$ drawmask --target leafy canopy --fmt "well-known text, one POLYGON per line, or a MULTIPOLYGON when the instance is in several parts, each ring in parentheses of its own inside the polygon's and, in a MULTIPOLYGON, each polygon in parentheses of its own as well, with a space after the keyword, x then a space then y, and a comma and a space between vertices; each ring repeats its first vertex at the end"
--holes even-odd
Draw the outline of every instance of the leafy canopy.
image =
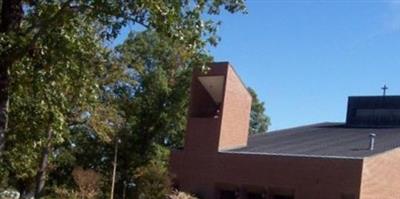
MULTIPOLYGON (((144 164, 152 156, 159 146, 179 146, 181 142, 187 99, 187 87, 191 69, 210 60, 205 49, 206 44, 216 45, 219 39, 216 34, 218 22, 205 19, 204 15, 215 15, 220 13, 222 8, 230 12, 245 11, 243 0, 175 0, 169 1, 157 0, 119 1, 96 0, 30 1, 16 0, 14 1, 1 1, 0 40, 1 75, 7 75, 7 87, 9 98, 9 127, 6 132, 6 147, 0 163, 0 179, 8 179, 9 185, 16 187, 23 193, 30 193, 50 178, 51 183, 59 183, 53 176, 67 174, 72 163, 81 164, 98 169, 107 174, 109 168, 111 155, 109 143, 116 136, 127 139, 129 144, 121 146, 121 155, 125 155, 126 161, 121 163, 122 168, 135 168, 144 164), (105 44, 117 36, 121 28, 128 25, 138 25, 145 28, 145 34, 131 35, 123 45, 117 48, 116 55, 105 44), (112 98, 106 93, 109 86, 126 81, 132 90, 122 97, 112 98), (16 9, 3 9, 4 5, 10 5, 16 9), (98 160, 86 156, 93 153, 98 160), (85 145, 89 143, 99 145, 85 145)), ((135 173, 127 169, 127 174, 135 173)))
POLYGON ((265 104, 259 100, 255 90, 249 87, 248 90, 252 97, 252 103, 250 117, 250 123, 249 134, 251 134, 266 133, 270 124, 270 119, 265 113, 265 104))

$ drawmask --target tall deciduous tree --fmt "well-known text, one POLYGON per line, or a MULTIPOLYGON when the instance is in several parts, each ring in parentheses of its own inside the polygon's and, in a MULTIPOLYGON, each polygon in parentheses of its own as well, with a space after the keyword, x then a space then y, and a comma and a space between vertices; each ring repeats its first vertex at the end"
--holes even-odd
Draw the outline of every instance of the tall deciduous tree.
POLYGON ((118 57, 120 63, 127 66, 136 84, 131 85, 131 98, 122 103, 127 122, 126 127, 122 134, 123 142, 121 146, 120 161, 120 185, 124 181, 130 183, 135 181, 134 174, 136 169, 146 164, 149 160, 153 159, 156 152, 164 147, 178 147, 182 145, 183 138, 183 134, 186 124, 186 113, 188 102, 188 94, 191 77, 191 72, 193 68, 202 66, 211 59, 202 48, 195 51, 191 50, 192 46, 188 45, 185 41, 174 40, 154 32, 150 31, 139 33, 131 33, 126 41, 121 45, 116 48, 118 57))
POLYGON ((0 93, 0 155, 5 142, 4 135, 7 131, 9 91, 10 82, 14 78, 9 74, 15 64, 20 62, 34 51, 40 50, 40 40, 58 33, 55 30, 75 20, 84 19, 89 24, 98 28, 99 34, 103 38, 111 38, 116 36, 120 28, 128 24, 139 24, 149 29, 153 29, 172 38, 187 41, 193 49, 202 48, 207 41, 213 44, 216 44, 215 28, 215 24, 212 20, 206 21, 202 20, 202 14, 205 12, 209 14, 219 14, 221 5, 230 12, 240 11, 244 9, 244 5, 242 0, 229 0, 221 1, 217 0, 183 1, 179 0, 169 1, 158 0, 124 1, 99 1, 91 0, 87 1, 79 0, 50 1, 36 0, 26 1, 20 0, 3 0, 1 3, 0 36, 0 93))
MULTIPOLYGON (((13 62, 8 56, 12 55, 5 52, 3 49, 7 47, 11 49, 11 46, 1 45, 2 49, 0 55, 1 56, 0 63, 0 156, 2 155, 2 151, 4 147, 5 141, 5 134, 8 128, 8 121, 9 93, 9 83, 10 79, 8 71, 13 62)), ((2 44, 7 42, 4 36, 9 34, 14 33, 19 31, 19 27, 23 17, 22 0, 10 1, 5 0, 1 2, 1 8, 0 31, 0 43, 2 44)), ((11 45, 10 41, 7 45, 11 45)))
MULTIPOLYGON (((182 49, 178 57, 166 57, 173 54, 163 54, 155 61, 145 57, 139 62, 132 63, 136 72, 143 75, 138 79, 140 87, 135 91, 135 101, 127 104, 126 108, 134 108, 134 113, 127 116, 128 124, 127 132, 134 131, 130 139, 143 145, 131 146, 139 152, 144 151, 153 143, 172 143, 174 133, 164 134, 158 132, 175 131, 169 129, 179 129, 172 125, 168 126, 169 116, 176 113, 166 107, 182 106, 181 102, 175 103, 164 99, 178 97, 180 92, 173 96, 169 86, 170 81, 180 82, 178 74, 182 72, 188 59, 202 51, 207 43, 215 45, 218 39, 215 34, 217 22, 203 20, 204 13, 219 14, 221 6, 231 12, 241 11, 245 8, 241 0, 224 0, 166 1, 162 0, 118 1, 72 0, 55 1, 33 0, 28 1, 18 0, 1 0, 0 37, 0 153, 1 157, 0 172, 5 171, 14 185, 23 193, 23 197, 41 196, 49 171, 57 168, 63 146, 74 137, 70 128, 80 122, 82 114, 88 112, 94 117, 96 113, 103 113, 98 108, 93 110, 93 103, 98 102, 99 94, 98 84, 100 84, 107 65, 107 50, 102 46, 103 42, 116 36, 121 28, 128 24, 138 24, 160 35, 162 39, 179 45, 173 47, 182 49), (175 63, 175 65, 161 65, 160 63, 175 63), (164 111, 159 115, 158 109, 164 111)), ((100 132, 109 128, 98 128, 102 126, 113 125, 106 117, 106 125, 98 125, 95 121, 91 132, 101 138, 108 138, 100 132)), ((136 47, 134 55, 149 55, 136 47)), ((154 51, 153 58, 161 52, 154 51)))
POLYGON ((270 119, 265 113, 265 107, 264 103, 259 100, 255 90, 249 87, 248 90, 252 97, 252 102, 250 119, 250 123, 249 134, 251 134, 266 133, 270 124, 270 119))
POLYGON ((77 120, 82 112, 90 108, 90 104, 98 99, 98 91, 96 79, 101 72, 104 65, 103 56, 104 51, 100 45, 100 40, 96 38, 96 29, 84 23, 91 24, 84 20, 77 19, 53 29, 54 34, 50 34, 47 38, 42 38, 37 41, 35 50, 29 55, 16 62, 9 71, 10 78, 9 94, 10 98, 9 121, 9 130, 5 137, 7 141, 4 154, 4 163, 10 173, 10 178, 22 187, 20 189, 24 197, 39 196, 43 189, 49 169, 49 165, 57 166, 53 162, 57 157, 58 146, 66 141, 70 135, 69 125, 77 120))

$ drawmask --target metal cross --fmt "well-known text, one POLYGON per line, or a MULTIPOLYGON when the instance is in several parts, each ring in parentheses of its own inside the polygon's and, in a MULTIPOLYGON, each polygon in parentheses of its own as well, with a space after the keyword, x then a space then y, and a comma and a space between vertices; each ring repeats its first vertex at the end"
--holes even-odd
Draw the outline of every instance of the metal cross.
POLYGON ((386 84, 381 88, 383 91, 383 96, 386 96, 386 91, 389 89, 386 85, 386 84))

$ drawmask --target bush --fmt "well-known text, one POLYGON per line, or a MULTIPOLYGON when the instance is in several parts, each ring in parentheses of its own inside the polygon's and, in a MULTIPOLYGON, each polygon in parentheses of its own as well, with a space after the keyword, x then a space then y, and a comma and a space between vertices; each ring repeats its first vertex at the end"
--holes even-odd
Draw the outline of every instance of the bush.
POLYGON ((166 167, 160 163, 155 161, 151 161, 150 163, 142 167, 139 167, 136 171, 136 176, 135 174, 137 189, 137 198, 142 199, 164 199, 170 192, 170 183, 166 167))
POLYGON ((0 199, 19 199, 20 197, 20 193, 18 191, 10 190, 6 190, 2 192, 0 192, 0 199))
POLYGON ((80 199, 79 194, 74 190, 69 189, 64 187, 53 187, 54 193, 44 198, 53 199, 55 198, 60 199, 80 199))
POLYGON ((78 167, 74 169, 72 173, 74 180, 77 185, 79 189, 79 194, 81 198, 85 198, 90 199, 94 198, 99 195, 100 190, 100 186, 99 186, 101 179, 102 178, 100 174, 95 171, 91 169, 85 170, 82 167, 78 167))
POLYGON ((170 179, 168 173, 167 164, 169 157, 169 150, 161 145, 155 145, 150 159, 148 163, 135 169, 134 176, 135 189, 134 198, 143 199, 166 199, 167 195, 171 193, 171 184, 170 179))
POLYGON ((175 192, 172 192, 172 194, 168 195, 168 199, 197 199, 197 198, 187 193, 177 191, 173 191, 175 192))

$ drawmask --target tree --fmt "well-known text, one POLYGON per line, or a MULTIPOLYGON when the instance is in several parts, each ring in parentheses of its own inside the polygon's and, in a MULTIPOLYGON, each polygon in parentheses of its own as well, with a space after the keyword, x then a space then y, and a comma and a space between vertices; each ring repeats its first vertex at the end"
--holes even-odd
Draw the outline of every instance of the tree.
POLYGON ((136 186, 138 186, 138 190, 137 197, 139 199, 165 199, 167 195, 171 192, 170 183, 168 175, 168 170, 166 166, 165 166, 163 162, 155 161, 149 161, 151 162, 142 167, 139 167, 136 171, 136 176, 135 174, 136 182, 136 186))
MULTIPOLYGON (((0 67, 0 156, 4 147, 5 141, 5 134, 8 128, 8 117, 9 97, 8 93, 9 81, 9 76, 8 72, 9 68, 12 64, 12 62, 10 59, 6 59, 6 53, 2 50, 1 54, 0 67)), ((19 31, 19 24, 21 23, 23 10, 22 7, 22 0, 10 1, 5 1, 1 1, 1 15, 0 24, 1 44, 5 42, 3 35, 13 32, 19 31)), ((0 45, 3 50, 6 45, 0 45)), ((10 45, 11 41, 7 44, 10 45)))
MULTIPOLYGON (((71 140, 76 140, 73 127, 80 126, 82 114, 89 112, 93 117, 97 113, 93 105, 104 101, 99 100, 104 74, 111 76, 107 67, 110 61, 108 50, 104 48, 103 43, 117 35, 121 27, 130 24, 138 24, 149 30, 153 31, 172 43, 179 43, 183 59, 175 60, 186 64, 188 58, 203 52, 207 43, 215 45, 218 40, 216 36, 216 22, 203 19, 204 14, 219 14, 221 6, 231 12, 242 11, 244 8, 243 1, 232 0, 220 1, 172 1, 166 2, 162 0, 146 1, 79 1, 72 0, 58 1, 42 1, 2 0, 0 22, 0 137, 1 179, 8 175, 9 183, 17 187, 23 193, 23 197, 41 196, 49 172, 60 167, 61 152, 71 150, 71 140)), ((170 133, 166 136, 160 136, 159 130, 164 125, 166 114, 174 114, 171 109, 155 118, 156 111, 150 112, 150 116, 142 120, 138 115, 147 115, 144 105, 136 107, 140 103, 147 104, 155 110, 165 105, 161 103, 169 92, 164 74, 169 74, 176 69, 172 64, 153 72, 147 62, 142 83, 148 85, 148 89, 139 90, 136 101, 129 105, 134 106, 136 112, 128 117, 130 125, 134 127, 143 126, 138 131, 147 133, 143 137, 136 137, 137 141, 144 140, 163 142, 171 145, 179 134, 170 133), (157 85, 167 89, 160 92, 156 87, 151 85, 151 81, 159 81, 157 85), (159 123, 149 126, 151 119, 161 119, 159 123), (155 101, 151 96, 158 96, 155 101)), ((98 128, 98 125, 87 125, 91 134, 107 141, 114 128, 98 128)), ((146 151, 147 146, 143 144, 138 149, 146 151)), ((167 129, 176 129, 171 124, 167 129)), ((104 126, 110 125, 110 122, 105 122, 104 126)), ((143 53, 139 48, 136 53, 143 53)), ((176 106, 184 106, 181 102, 176 106)))
POLYGON ((202 66, 211 59, 202 48, 195 51, 189 50, 190 47, 184 41, 176 40, 166 37, 153 31, 146 31, 139 33, 131 33, 123 44, 116 47, 117 60, 123 65, 127 66, 127 71, 131 76, 133 82, 129 84, 118 82, 113 87, 118 95, 123 101, 120 103, 122 115, 126 118, 126 126, 120 133, 120 137, 122 141, 120 148, 120 155, 118 167, 120 171, 118 180, 119 194, 124 190, 123 186, 127 183, 130 184, 136 182, 136 169, 147 165, 149 161, 158 158, 154 158, 160 148, 169 148, 182 146, 183 134, 186 124, 186 113, 189 95, 188 94, 191 77, 191 72, 194 67, 202 66))
MULTIPOLYGON (((201 18, 203 13, 218 14, 221 6, 231 12, 244 10, 243 0, 210 1, 206 0, 198 1, 165 1, 161 0, 145 1, 77 1, 72 0, 58 1, 49 1, 33 0, 29 1, 17 0, 2 0, 1 5, 0 34, 0 102, 0 155, 5 145, 5 134, 8 130, 8 112, 10 89, 10 82, 14 77, 9 74, 13 67, 31 54, 43 50, 40 41, 54 34, 61 34, 55 29, 67 30, 64 25, 69 24, 77 20, 84 20, 86 24, 96 27, 101 38, 108 39, 116 36, 120 28, 128 24, 139 24, 146 28, 151 29, 175 39, 185 41, 194 49, 204 48, 205 43, 215 44, 217 39, 215 35, 215 24, 212 20, 205 21, 201 18)), ((75 24, 79 30, 82 24, 75 24)))
POLYGON ((249 87, 248 90, 252 97, 252 102, 250 118, 250 123, 249 134, 251 134, 266 133, 270 124, 270 118, 266 115, 265 114, 265 110, 264 103, 259 100, 255 90, 249 87))
POLYGON ((74 20, 54 29, 54 33, 37 41, 38 50, 30 55, 15 63, 9 73, 11 78, 9 89, 10 103, 9 116, 9 131, 5 137, 7 141, 3 156, 5 165, 10 173, 10 178, 19 186, 22 193, 22 197, 39 196, 43 190, 49 169, 49 166, 56 167, 56 162, 58 147, 70 138, 70 125, 78 120, 83 111, 90 109, 90 104, 98 99, 98 91, 97 78, 103 70, 103 59, 105 51, 100 45, 100 40, 96 38, 96 30, 84 20, 74 20))

